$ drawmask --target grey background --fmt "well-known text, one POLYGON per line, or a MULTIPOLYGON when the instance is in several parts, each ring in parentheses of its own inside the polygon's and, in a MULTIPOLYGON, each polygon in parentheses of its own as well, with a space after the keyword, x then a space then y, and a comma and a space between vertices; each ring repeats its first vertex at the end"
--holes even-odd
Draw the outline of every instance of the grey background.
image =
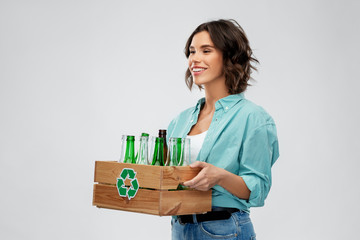
POLYGON ((170 218, 101 209, 92 206, 94 160, 116 160, 119 156, 121 134, 139 134, 144 130, 156 135, 158 128, 166 128, 170 120, 182 110, 193 105, 203 94, 197 90, 189 92, 184 83, 183 77, 187 64, 183 49, 188 36, 201 22, 222 18, 235 18, 245 29, 256 57, 260 60, 259 71, 253 76, 256 80, 246 93, 247 98, 264 107, 274 118, 278 127, 281 156, 273 168, 273 186, 264 208, 252 208, 252 217, 258 239, 359 239, 358 223, 360 197, 358 176, 359 168, 359 108, 358 77, 360 41, 359 26, 359 1, 97 1, 8 1, 0 0, 0 239, 170 239, 170 218))

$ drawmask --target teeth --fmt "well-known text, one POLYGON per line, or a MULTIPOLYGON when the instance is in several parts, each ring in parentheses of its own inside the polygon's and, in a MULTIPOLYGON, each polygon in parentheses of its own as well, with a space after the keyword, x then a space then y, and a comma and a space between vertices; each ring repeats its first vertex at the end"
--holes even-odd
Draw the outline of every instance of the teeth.
POLYGON ((193 72, 199 72, 205 70, 205 68, 193 68, 193 72))

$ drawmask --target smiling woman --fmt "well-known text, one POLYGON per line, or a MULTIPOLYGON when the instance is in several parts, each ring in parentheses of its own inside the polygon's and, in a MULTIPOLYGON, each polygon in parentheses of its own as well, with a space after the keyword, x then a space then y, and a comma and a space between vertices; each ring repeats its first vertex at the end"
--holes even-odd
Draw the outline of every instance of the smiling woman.
MULTIPOLYGON (((229 90, 230 94, 240 93, 246 90, 252 70, 257 70, 253 63, 258 63, 258 61, 253 55, 246 34, 239 24, 235 21, 220 20, 199 25, 190 36, 185 47, 185 54, 189 61, 189 67, 186 72, 185 79, 187 86, 191 89, 194 82, 191 59, 193 59, 191 55, 195 54, 196 50, 194 44, 198 44, 200 40, 205 45, 198 46, 203 53, 203 55, 215 55, 211 52, 214 52, 218 57, 222 56, 222 62, 218 62, 222 68, 223 73, 225 77, 225 83, 229 90)), ((201 90, 204 87, 196 83, 201 90)))
POLYGON ((223 59, 222 52, 215 47, 212 41, 208 32, 202 31, 194 36, 189 49, 190 54, 188 58, 189 60, 189 70, 194 81, 196 85, 200 86, 204 84, 208 86, 212 85, 214 87, 224 85, 221 83, 225 81, 225 77, 223 73, 223 59))
POLYGON ((255 234, 249 214, 250 207, 263 206, 271 186, 271 167, 279 156, 278 145, 275 123, 271 117, 265 110, 246 99, 243 93, 247 88, 251 72, 257 69, 251 64, 259 62, 252 55, 252 51, 246 36, 243 30, 236 21, 220 20, 205 23, 196 28, 186 43, 185 54, 189 61, 186 76, 186 83, 191 90, 193 83, 205 91, 205 98, 200 99, 195 106, 184 111, 171 122, 168 128, 168 137, 191 137, 191 152, 197 153, 196 161, 189 166, 202 168, 198 175, 183 184, 188 187, 203 191, 212 190, 212 211, 202 214, 175 216, 172 220, 172 239, 255 239, 255 234))

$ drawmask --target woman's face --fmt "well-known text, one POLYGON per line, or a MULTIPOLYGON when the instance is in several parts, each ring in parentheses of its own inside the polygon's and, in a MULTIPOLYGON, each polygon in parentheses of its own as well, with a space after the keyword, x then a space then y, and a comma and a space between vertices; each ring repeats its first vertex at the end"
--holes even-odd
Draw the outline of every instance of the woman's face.
POLYGON ((223 58, 221 50, 216 49, 207 31, 203 31, 194 35, 191 43, 189 49, 190 54, 188 58, 189 64, 189 69, 192 75, 195 85, 201 85, 205 86, 208 84, 215 83, 221 81, 225 84, 225 78, 223 72, 223 58))

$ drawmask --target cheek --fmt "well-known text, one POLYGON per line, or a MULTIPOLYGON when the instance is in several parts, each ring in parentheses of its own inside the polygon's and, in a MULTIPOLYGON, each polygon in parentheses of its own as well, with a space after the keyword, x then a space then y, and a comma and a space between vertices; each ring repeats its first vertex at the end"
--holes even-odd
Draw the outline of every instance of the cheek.
POLYGON ((222 67, 223 66, 223 62, 222 57, 218 56, 213 56, 210 60, 209 58, 209 63, 215 68, 217 69, 222 67))
POLYGON ((223 64, 222 59, 220 60, 217 59, 216 63, 215 61, 216 70, 218 73, 222 73, 223 71, 223 64))
POLYGON ((222 74, 223 70, 223 61, 222 57, 218 59, 218 62, 219 70, 222 74))
POLYGON ((192 62, 190 58, 188 58, 188 66, 189 70, 192 64, 192 62))

